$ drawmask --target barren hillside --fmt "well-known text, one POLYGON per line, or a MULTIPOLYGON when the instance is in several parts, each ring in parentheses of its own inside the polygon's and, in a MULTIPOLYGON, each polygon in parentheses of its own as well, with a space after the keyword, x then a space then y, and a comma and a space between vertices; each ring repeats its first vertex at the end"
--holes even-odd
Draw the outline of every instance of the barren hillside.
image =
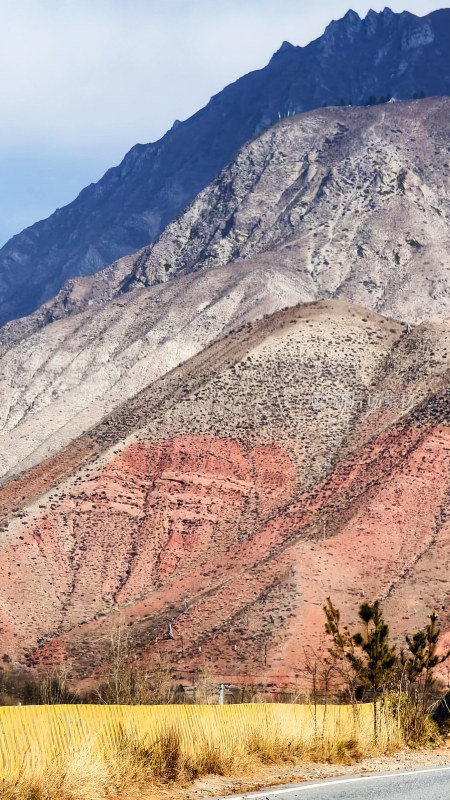
POLYGON ((0 490, 2 581, 0 596, 4 649, 11 655, 46 661, 64 653, 84 674, 99 664, 109 627, 119 611, 130 623, 142 651, 166 650, 180 674, 208 656, 223 675, 294 676, 307 646, 320 646, 321 604, 329 592, 341 606, 350 609, 364 596, 381 596, 398 620, 397 633, 423 622, 428 608, 439 608, 446 631, 450 632, 446 582, 441 575, 450 541, 448 520, 450 436, 448 399, 450 324, 438 318, 412 328, 347 303, 333 301, 301 306, 272 315, 222 339, 149 387, 67 448, 0 490), (169 618, 173 620, 175 640, 165 638, 169 618))
POLYGON ((228 331, 285 307, 322 298, 343 298, 409 323, 450 313, 449 214, 450 168, 450 99, 436 99, 366 108, 324 109, 285 120, 252 142, 162 235, 158 242, 95 276, 70 283, 56 298, 30 317, 8 325, 0 331, 0 390, 1 396, 0 474, 12 473, 38 462, 100 421, 101 417, 228 331))

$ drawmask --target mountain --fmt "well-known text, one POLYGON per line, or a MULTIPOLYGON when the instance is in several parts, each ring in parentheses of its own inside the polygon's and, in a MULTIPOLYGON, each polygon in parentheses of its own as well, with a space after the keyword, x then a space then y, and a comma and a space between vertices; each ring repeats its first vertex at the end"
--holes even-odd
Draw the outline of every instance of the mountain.
POLYGON ((99 182, 84 189, 74 202, 11 239, 0 251, 0 323, 29 314, 57 293, 68 278, 95 273, 118 258, 131 253, 155 240, 161 232, 218 173, 231 159, 243 144, 269 127, 280 118, 326 105, 372 103, 393 96, 399 99, 422 95, 450 95, 450 10, 437 11, 420 18, 406 12, 398 15, 386 8, 380 15, 371 11, 363 20, 352 10, 341 20, 330 24, 322 37, 303 48, 285 43, 265 68, 245 76, 212 98, 208 105, 185 122, 178 123, 157 143, 134 146, 119 166, 109 170, 99 182))
POLYGON ((40 461, 98 423, 104 415, 231 330, 289 306, 321 299, 344 299, 413 325, 435 316, 450 316, 450 153, 450 98, 441 98, 370 107, 320 109, 284 120, 242 148, 239 154, 166 230, 155 244, 91 277, 73 280, 52 300, 30 317, 4 326, 0 333, 0 475, 11 475, 40 461))
POLYGON ((85 677, 98 670, 119 611, 135 639, 137 652, 166 652, 181 677, 210 657, 216 671, 229 678, 246 675, 281 682, 294 677, 308 648, 321 646, 322 603, 329 593, 350 618, 362 597, 381 596, 398 635, 424 622, 428 609, 440 608, 442 627, 449 638, 448 583, 441 572, 450 555, 449 484, 450 467, 449 372, 450 322, 436 319, 411 327, 342 301, 322 301, 277 312, 219 340, 120 407, 83 437, 0 489, 2 581, 0 587, 1 643, 7 657, 45 664, 64 654, 75 673, 85 677), (173 619, 174 641, 165 639, 169 619, 173 619))

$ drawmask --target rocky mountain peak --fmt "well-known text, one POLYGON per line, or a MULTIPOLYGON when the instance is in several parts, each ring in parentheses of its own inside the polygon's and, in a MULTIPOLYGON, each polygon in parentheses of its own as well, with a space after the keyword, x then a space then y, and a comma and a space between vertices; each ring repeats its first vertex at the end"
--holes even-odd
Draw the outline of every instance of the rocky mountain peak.
POLYGON ((282 44, 278 52, 285 52, 294 50, 296 48, 290 42, 285 40, 282 44))
POLYGON ((322 47, 326 51, 336 44, 341 44, 343 39, 352 42, 358 34, 361 28, 362 21, 358 13, 351 9, 341 19, 332 21, 327 27, 324 34, 321 38, 322 47))
POLYGON ((343 18, 330 24, 322 37, 304 47, 297 47, 285 41, 266 67, 245 76, 216 95, 206 107, 189 119, 173 126, 159 142, 134 146, 120 165, 108 171, 100 181, 84 190, 74 202, 15 237, 0 250, 0 324, 29 314, 56 295, 63 285, 73 277, 97 273, 109 264, 154 242, 169 223, 217 176, 244 144, 285 117, 326 106, 372 104, 392 96, 400 100, 417 97, 450 95, 450 8, 419 17, 406 13, 398 14, 386 7, 380 14, 370 10, 364 21, 351 9, 343 18))
POLYGON ((277 51, 276 51, 271 60, 271 64, 275 60, 282 56, 292 53, 299 48, 295 46, 291 43, 289 41, 285 40, 277 51))
POLYGON ((347 23, 346 24, 351 26, 357 24, 362 21, 361 20, 359 14, 352 9, 349 9, 346 13, 343 18, 343 22, 347 23))

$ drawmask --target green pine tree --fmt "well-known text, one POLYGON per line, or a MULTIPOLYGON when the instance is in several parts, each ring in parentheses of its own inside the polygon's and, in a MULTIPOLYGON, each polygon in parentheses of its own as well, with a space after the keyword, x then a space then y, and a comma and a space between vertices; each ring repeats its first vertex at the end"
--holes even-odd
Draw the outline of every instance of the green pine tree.
POLYGON ((334 607, 329 597, 324 610, 326 618, 325 630, 332 639, 332 646, 329 650, 330 657, 340 666, 341 674, 345 674, 343 666, 346 662, 350 667, 351 678, 346 675, 347 686, 355 698, 356 684, 370 690, 374 709, 374 739, 378 738, 378 723, 377 702, 379 697, 392 681, 397 663, 396 649, 389 643, 389 628, 384 619, 378 599, 373 604, 365 602, 359 608, 359 617, 364 626, 364 632, 351 634, 347 627, 341 625, 339 610, 334 607))
POLYGON ((411 636, 405 636, 408 647, 407 652, 401 651, 401 662, 403 666, 405 677, 410 686, 416 687, 416 692, 422 704, 425 705, 426 697, 436 680, 434 673, 435 668, 446 661, 450 656, 450 650, 442 654, 437 653, 440 635, 440 629, 437 624, 437 615, 434 611, 429 618, 429 622, 424 628, 419 630, 411 636))
POLYGON ((361 684, 371 691, 374 711, 374 737, 375 741, 378 735, 377 700, 382 691, 388 687, 392 680, 397 662, 396 648, 389 643, 389 627, 384 619, 379 601, 377 600, 372 603, 365 602, 361 604, 358 614, 365 628, 364 633, 355 633, 352 638, 357 650, 354 654, 349 654, 350 662, 361 684))

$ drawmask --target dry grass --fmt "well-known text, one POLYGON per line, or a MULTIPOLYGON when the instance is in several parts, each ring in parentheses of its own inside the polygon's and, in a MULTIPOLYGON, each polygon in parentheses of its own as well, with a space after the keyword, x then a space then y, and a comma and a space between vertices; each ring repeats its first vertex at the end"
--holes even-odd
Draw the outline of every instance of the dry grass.
POLYGON ((137 791, 170 784, 186 784, 203 775, 239 775, 262 764, 296 763, 315 760, 349 763, 367 755, 392 750, 402 744, 396 732, 393 720, 385 719, 377 747, 373 745, 371 707, 361 707, 356 715, 351 708, 300 707, 300 712, 284 719, 283 709, 252 713, 249 705, 228 715, 225 707, 219 721, 206 707, 188 733, 173 725, 160 728, 155 737, 139 738, 128 731, 122 731, 116 742, 100 754, 95 742, 88 743, 70 755, 36 767, 36 754, 27 753, 19 770, 0 781, 2 800, 106 800, 120 796, 130 796, 137 791))
POLYGON ((107 763, 102 759, 96 757, 87 749, 69 757, 41 767, 32 767, 27 765, 14 775, 6 777, 0 782, 2 800, 103 800, 112 796, 113 782, 107 763))

